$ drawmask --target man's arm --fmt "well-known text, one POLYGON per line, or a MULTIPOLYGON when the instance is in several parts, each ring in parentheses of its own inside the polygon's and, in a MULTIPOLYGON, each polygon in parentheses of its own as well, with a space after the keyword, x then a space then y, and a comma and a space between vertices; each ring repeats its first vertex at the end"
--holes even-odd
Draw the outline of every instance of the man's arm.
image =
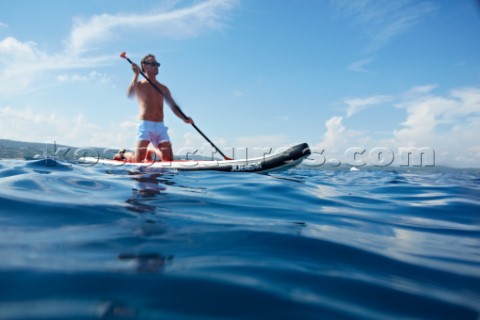
POLYGON ((166 86, 165 88, 165 92, 164 96, 167 103, 170 107, 175 115, 181 119, 186 123, 192 124, 194 123, 192 119, 192 118, 186 116, 180 108, 173 99, 169 90, 166 86))
POLYGON ((134 75, 131 82, 128 87, 127 92, 127 96, 129 97, 133 97, 136 93, 136 86, 138 81, 138 77, 140 72, 139 66, 133 63, 132 65, 132 69, 134 73, 134 75))

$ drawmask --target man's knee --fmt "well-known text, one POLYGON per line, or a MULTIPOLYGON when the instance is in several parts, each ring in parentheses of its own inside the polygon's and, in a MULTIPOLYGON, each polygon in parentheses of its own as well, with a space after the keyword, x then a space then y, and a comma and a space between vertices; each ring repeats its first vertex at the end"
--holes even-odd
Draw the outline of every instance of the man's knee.
POLYGON ((158 147, 160 150, 164 148, 167 148, 168 149, 172 147, 172 145, 170 141, 164 141, 160 143, 159 143, 158 147))

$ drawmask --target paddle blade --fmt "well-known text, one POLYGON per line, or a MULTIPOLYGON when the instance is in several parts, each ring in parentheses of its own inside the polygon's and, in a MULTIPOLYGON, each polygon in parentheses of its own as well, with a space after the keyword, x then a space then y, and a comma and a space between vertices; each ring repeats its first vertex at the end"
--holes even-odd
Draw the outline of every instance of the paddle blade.
POLYGON ((122 52, 120 55, 121 58, 127 59, 126 54, 126 52, 122 52))

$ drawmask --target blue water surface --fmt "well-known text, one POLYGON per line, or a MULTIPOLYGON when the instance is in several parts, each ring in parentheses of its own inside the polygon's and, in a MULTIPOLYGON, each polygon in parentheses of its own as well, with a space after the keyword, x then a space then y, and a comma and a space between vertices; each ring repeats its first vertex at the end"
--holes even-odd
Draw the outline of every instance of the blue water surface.
POLYGON ((72 164, 44 160, 0 160, 0 319, 399 319, 480 319, 480 170, 442 169, 438 168, 364 169, 357 171, 338 169, 298 169, 267 175, 240 173, 158 171, 72 164))

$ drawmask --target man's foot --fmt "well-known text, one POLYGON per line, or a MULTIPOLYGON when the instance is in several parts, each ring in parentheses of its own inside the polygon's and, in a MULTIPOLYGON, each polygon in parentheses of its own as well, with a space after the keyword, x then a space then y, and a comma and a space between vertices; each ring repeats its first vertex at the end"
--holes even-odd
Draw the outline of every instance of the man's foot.
POLYGON ((119 151, 118 153, 114 155, 113 159, 116 160, 128 160, 125 157, 126 148, 125 150, 124 148, 120 150, 119 151))

